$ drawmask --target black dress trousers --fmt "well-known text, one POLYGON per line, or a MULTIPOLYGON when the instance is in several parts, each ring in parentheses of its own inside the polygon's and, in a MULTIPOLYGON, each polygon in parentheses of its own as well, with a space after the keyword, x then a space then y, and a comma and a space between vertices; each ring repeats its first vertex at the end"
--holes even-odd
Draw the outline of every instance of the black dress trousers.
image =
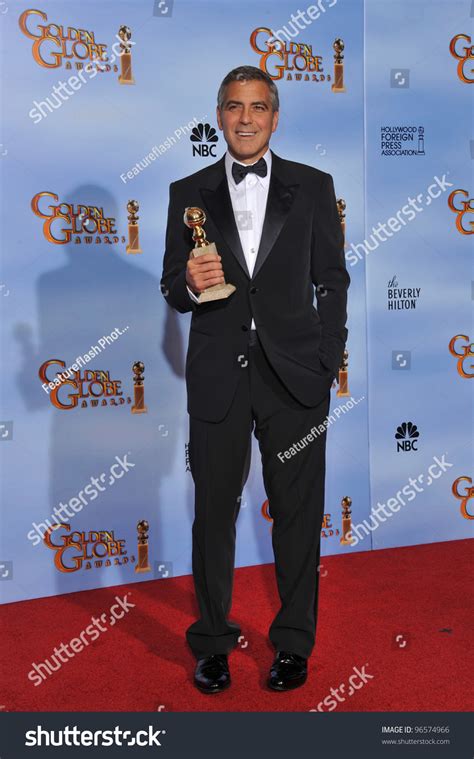
POLYGON ((322 425, 329 412, 330 396, 329 390, 316 406, 305 407, 289 393, 269 363, 255 331, 250 331, 248 355, 241 362, 241 375, 233 401, 224 419, 217 423, 204 421, 190 416, 189 459, 195 486, 195 515, 192 531, 192 562, 195 591, 201 616, 186 630, 186 639, 196 657, 219 653, 229 653, 237 644, 241 631, 238 625, 228 619, 231 607, 234 569, 236 525, 242 491, 247 470, 252 430, 257 438, 261 455, 264 484, 273 521, 272 540, 275 562, 275 573, 281 605, 269 628, 269 637, 275 648, 309 657, 315 642, 319 580, 320 540, 324 509, 326 428, 322 425))

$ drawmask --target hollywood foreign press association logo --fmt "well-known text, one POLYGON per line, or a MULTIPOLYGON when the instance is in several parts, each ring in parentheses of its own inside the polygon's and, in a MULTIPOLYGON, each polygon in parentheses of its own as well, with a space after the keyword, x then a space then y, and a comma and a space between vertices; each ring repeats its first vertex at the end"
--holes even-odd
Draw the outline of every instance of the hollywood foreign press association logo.
POLYGON ((420 434, 417 428, 417 425, 411 422, 404 422, 398 426, 395 434, 395 438, 397 442, 397 452, 409 452, 418 450, 417 444, 420 434))
POLYGON ((425 155, 425 130, 424 126, 405 125, 389 125, 381 127, 380 138, 381 156, 405 156, 416 157, 425 155))
POLYGON ((218 136, 214 127, 207 123, 199 123, 193 128, 190 136, 190 140, 193 144, 193 157, 197 156, 202 157, 217 157, 215 150, 216 144, 218 141, 218 136))

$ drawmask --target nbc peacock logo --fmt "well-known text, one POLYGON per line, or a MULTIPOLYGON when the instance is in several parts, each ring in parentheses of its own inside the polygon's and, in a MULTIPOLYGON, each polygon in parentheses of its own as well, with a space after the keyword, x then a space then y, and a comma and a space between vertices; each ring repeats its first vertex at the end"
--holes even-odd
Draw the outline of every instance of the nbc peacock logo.
POLYGON ((405 452, 418 451, 417 442, 420 436, 417 425, 411 422, 404 422, 398 426, 395 434, 395 438, 397 442, 397 452, 405 452))
POLYGON ((190 137, 190 140, 193 144, 193 157, 197 156, 202 157, 216 157, 215 147, 218 140, 216 129, 207 123, 198 123, 192 130, 190 137))

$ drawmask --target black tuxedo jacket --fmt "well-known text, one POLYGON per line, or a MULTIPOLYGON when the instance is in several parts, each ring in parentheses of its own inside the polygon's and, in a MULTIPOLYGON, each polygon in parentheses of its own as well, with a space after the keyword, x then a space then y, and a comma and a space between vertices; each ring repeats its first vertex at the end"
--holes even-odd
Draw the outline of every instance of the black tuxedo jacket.
POLYGON ((248 351, 248 334, 253 316, 262 346, 277 375, 298 401, 307 406, 317 405, 329 390, 341 364, 347 336, 346 321, 347 289, 351 281, 345 265, 343 237, 331 175, 309 166, 280 158, 272 150, 272 167, 264 222, 254 270, 250 277, 241 245, 232 207, 225 171, 224 157, 215 163, 181 180, 171 183, 161 290, 169 305, 181 312, 192 311, 186 369, 189 414, 200 419, 217 422, 223 419, 231 403, 242 372, 246 370, 248 351), (226 282, 236 285, 236 291, 227 299, 198 305, 190 298, 186 286, 186 266, 193 243, 192 232, 183 222, 184 209, 195 205, 205 211, 207 218, 204 228, 208 240, 215 243, 221 257, 226 282), (317 310, 313 305, 316 291, 317 310))

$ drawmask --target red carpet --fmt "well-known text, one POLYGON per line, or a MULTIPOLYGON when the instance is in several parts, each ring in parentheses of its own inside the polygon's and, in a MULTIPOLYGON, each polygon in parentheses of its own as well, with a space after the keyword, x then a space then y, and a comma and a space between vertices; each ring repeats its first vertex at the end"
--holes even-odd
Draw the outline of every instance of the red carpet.
POLYGON ((268 625, 278 606, 272 565, 236 569, 232 618, 241 624, 244 638, 229 658, 233 682, 231 689, 214 697, 202 695, 190 684, 195 662, 184 641, 184 629, 195 618, 191 576, 159 580, 0 606, 3 643, 1 656, 3 677, 0 710, 9 711, 310 711, 327 697, 325 710, 356 711, 468 711, 472 702, 472 677, 469 671, 468 615, 472 605, 472 542, 465 540, 323 558, 317 639, 306 686, 291 693, 267 692, 264 680, 273 655, 267 636, 268 625), (27 677, 33 665, 50 658, 55 647, 78 636, 96 618, 109 611, 116 595, 124 596, 136 606, 70 658, 37 687, 27 677), (349 679, 356 669, 367 677, 364 684, 357 675, 351 695, 349 679), (342 682, 345 686, 331 702, 330 688, 338 688, 342 682))

